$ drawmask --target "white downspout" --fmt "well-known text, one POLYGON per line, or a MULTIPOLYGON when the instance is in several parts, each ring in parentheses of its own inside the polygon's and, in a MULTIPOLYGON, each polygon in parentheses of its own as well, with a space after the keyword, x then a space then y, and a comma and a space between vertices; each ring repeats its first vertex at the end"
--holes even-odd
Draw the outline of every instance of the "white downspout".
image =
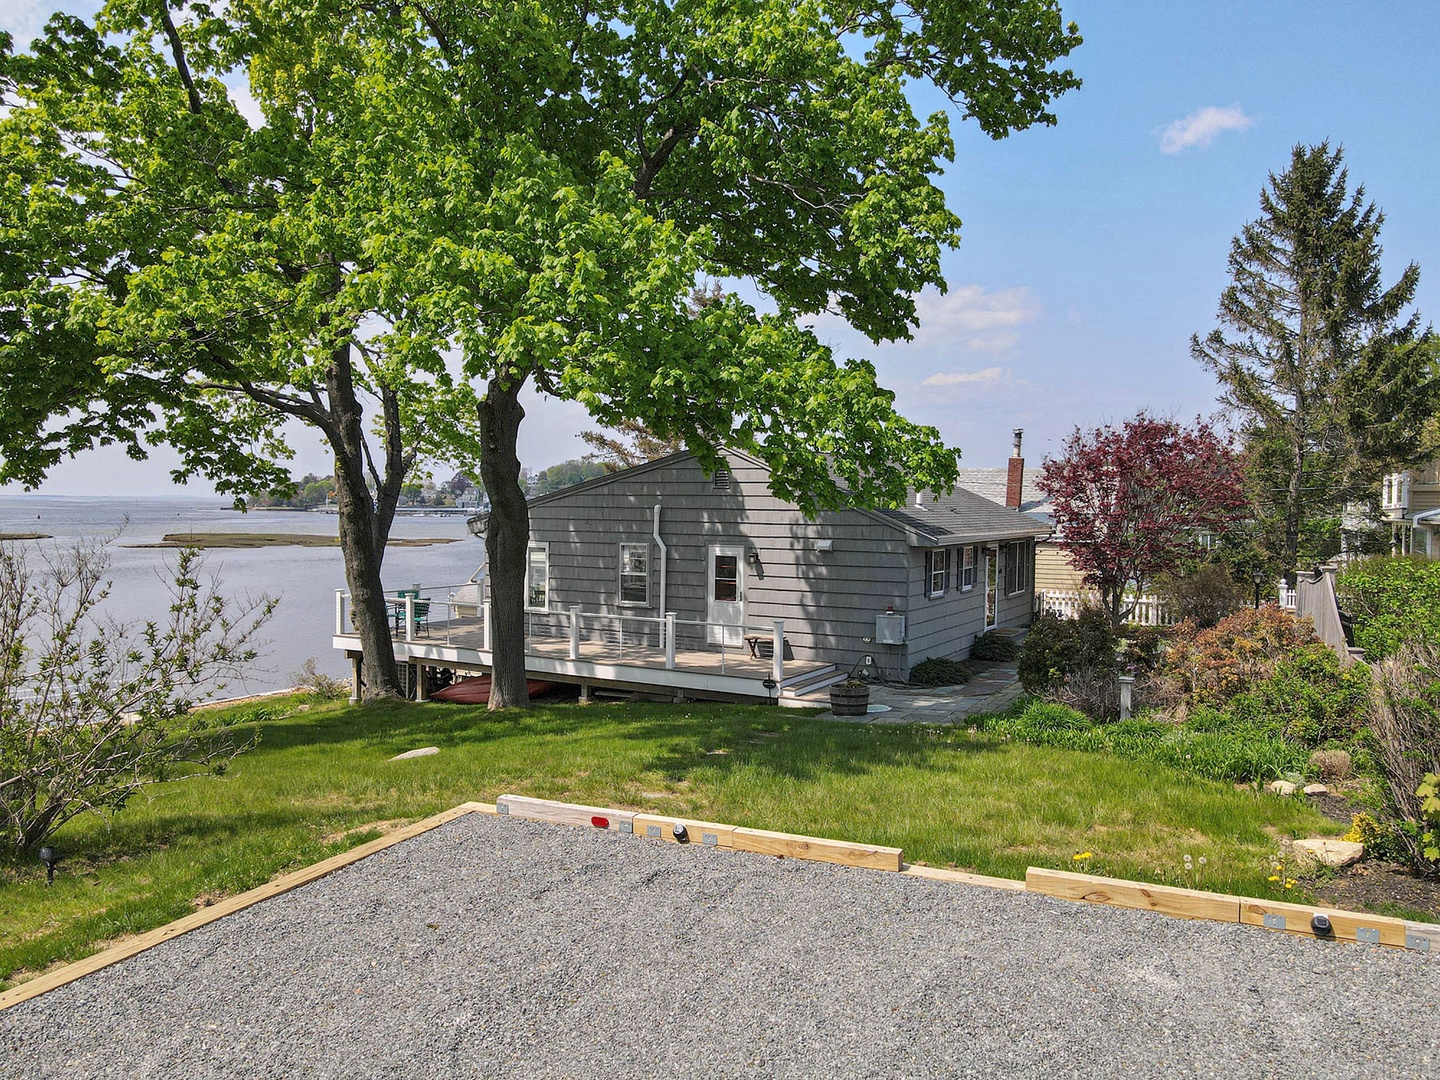
POLYGON ((660 534, 661 505, 658 501, 654 507, 653 538, 661 553, 659 585, 659 604, 658 609, 662 617, 666 614, 667 588, 667 563, 668 549, 660 534))

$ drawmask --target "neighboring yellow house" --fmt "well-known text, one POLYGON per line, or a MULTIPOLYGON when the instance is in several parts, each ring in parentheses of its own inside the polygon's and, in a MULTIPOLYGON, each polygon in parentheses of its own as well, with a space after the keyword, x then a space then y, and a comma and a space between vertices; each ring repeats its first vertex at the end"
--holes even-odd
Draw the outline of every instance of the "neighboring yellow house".
MULTIPOLYGON (((1387 475, 1382 482, 1380 508, 1392 527, 1392 551, 1397 554, 1414 554, 1440 560, 1440 458, 1426 465, 1387 475)), ((1041 588, 1037 566, 1037 588, 1041 588)))

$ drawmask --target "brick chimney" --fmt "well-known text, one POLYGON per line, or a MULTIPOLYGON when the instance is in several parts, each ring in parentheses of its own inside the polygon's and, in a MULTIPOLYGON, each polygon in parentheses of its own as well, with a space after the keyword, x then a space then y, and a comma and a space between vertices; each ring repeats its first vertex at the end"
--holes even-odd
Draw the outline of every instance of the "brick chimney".
POLYGON ((1023 429, 1013 429, 1014 440, 1011 457, 1008 462, 1005 504, 1009 508, 1019 509, 1022 501, 1024 462, 1021 452, 1023 429))

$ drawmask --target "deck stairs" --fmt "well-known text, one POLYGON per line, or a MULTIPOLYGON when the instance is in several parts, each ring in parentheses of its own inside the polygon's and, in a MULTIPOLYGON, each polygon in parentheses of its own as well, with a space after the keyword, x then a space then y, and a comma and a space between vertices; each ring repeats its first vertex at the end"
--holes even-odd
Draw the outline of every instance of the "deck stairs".
POLYGON ((808 671, 792 680, 787 679, 781 689, 778 702, 781 706, 798 707, 828 707, 828 688, 846 679, 848 673, 832 664, 821 668, 808 671))

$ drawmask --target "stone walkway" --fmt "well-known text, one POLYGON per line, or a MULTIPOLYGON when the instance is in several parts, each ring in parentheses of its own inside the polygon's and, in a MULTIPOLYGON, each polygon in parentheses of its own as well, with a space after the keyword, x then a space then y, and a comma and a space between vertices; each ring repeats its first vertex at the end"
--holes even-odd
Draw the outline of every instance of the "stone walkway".
POLYGON ((942 725, 966 722, 971 716, 1001 712, 1025 693, 1019 682, 1016 663, 993 663, 963 686, 932 688, 912 688, 900 685, 875 685, 871 687, 870 710, 865 717, 836 717, 827 710, 819 716, 843 722, 877 724, 919 724, 942 725))

